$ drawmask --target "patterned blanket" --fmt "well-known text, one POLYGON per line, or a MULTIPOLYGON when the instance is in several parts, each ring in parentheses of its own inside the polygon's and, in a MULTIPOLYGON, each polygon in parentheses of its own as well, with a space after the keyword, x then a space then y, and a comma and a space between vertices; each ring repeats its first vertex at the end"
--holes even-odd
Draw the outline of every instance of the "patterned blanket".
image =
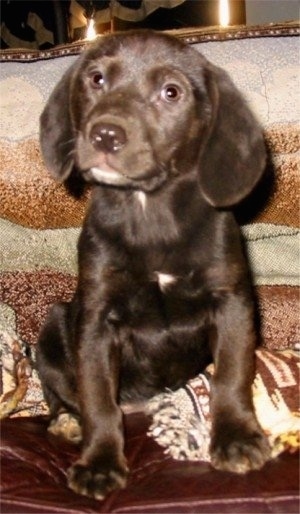
MULTIPOLYGON (((148 433, 162 446, 165 447, 165 452, 178 460, 199 460, 210 461, 209 451, 211 422, 210 413, 210 385, 209 378, 213 372, 213 366, 209 366, 205 374, 201 374, 188 382, 185 386, 174 392, 170 391, 161 394, 153 398, 148 405, 148 412, 154 417, 148 433)), ((299 355, 291 351, 279 352, 272 352, 264 350, 256 350, 256 376, 253 385, 253 401, 258 421, 269 439, 273 457, 286 450, 293 451, 300 448, 300 419, 298 389, 299 367, 299 355)))

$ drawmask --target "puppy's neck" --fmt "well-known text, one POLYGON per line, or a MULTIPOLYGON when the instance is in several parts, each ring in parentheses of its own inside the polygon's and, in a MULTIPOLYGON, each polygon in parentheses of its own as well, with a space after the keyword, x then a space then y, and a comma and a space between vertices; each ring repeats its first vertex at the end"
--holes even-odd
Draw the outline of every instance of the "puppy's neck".
POLYGON ((145 192, 141 191, 136 191, 134 194, 134 196, 138 202, 141 206, 144 213, 146 212, 147 202, 147 196, 145 192))

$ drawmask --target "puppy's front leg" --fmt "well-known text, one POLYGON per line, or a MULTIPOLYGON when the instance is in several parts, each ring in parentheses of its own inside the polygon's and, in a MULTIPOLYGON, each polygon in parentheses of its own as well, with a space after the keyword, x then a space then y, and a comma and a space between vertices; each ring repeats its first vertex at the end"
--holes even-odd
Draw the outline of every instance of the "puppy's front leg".
POLYGON ((267 440, 258 424, 254 412, 252 399, 251 386, 254 378, 255 338, 253 323, 253 313, 250 300, 233 294, 228 296, 216 313, 216 321, 215 330, 212 336, 212 345, 215 367, 215 373, 212 383, 212 398, 211 402, 212 422, 211 457, 213 466, 217 468, 240 473, 244 473, 252 469, 259 469, 268 459, 270 455, 270 450, 267 440))
POLYGON ((117 402, 120 351, 115 330, 105 318, 105 308, 97 303, 91 304, 92 291, 88 302, 83 301, 77 328, 78 346, 77 364, 78 382, 78 387, 81 409, 83 433, 83 447, 81 457, 69 471, 68 480, 70 488, 78 493, 99 499, 103 499, 109 492, 115 489, 124 487, 126 482, 127 468, 123 450, 122 414, 117 402))

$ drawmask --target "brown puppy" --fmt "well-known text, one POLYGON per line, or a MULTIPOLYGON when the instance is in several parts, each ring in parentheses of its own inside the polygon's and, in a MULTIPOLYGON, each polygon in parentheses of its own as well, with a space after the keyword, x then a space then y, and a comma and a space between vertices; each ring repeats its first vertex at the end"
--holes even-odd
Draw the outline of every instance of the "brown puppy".
POLYGON ((212 385, 211 409, 213 420, 211 450, 212 463, 217 468, 243 473, 261 467, 269 456, 269 447, 255 419, 251 397, 256 339, 253 324, 253 305, 246 261, 243 254, 238 227, 229 208, 245 197, 259 181, 265 165, 265 151, 261 131, 242 98, 225 72, 211 64, 195 50, 172 37, 150 31, 137 31, 100 38, 88 48, 65 74, 53 92, 41 117, 41 144, 46 164, 54 176, 62 182, 75 172, 94 184, 92 198, 78 245, 79 273, 77 290, 72 303, 54 306, 41 333, 38 346, 38 367, 52 415, 52 432, 66 432, 61 421, 76 418, 79 426, 68 437, 79 441, 82 432, 82 455, 69 472, 69 487, 82 494, 102 499, 110 490, 125 486, 127 470, 123 449, 124 444, 120 403, 148 398, 165 388, 177 388, 199 372, 213 359, 216 370, 212 385))

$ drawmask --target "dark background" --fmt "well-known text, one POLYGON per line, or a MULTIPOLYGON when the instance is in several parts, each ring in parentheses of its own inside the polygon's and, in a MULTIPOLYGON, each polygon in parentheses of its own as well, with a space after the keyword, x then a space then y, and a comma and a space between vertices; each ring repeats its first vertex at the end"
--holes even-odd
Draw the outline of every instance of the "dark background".
MULTIPOLYGON (((22 47, 46 49, 58 44, 62 44, 85 37, 86 26, 76 30, 75 33, 70 31, 70 0, 37 0, 33 1, 19 0, 1 0, 1 48, 16 47, 22 47), (41 41, 36 32, 28 23, 28 16, 30 12, 36 14, 42 21, 44 28, 52 33, 52 38, 48 37, 49 41, 41 41)), ((159 30, 198 26, 209 26, 218 24, 218 12, 219 0, 185 0, 182 4, 171 9, 159 8, 140 22, 129 22, 115 18, 112 23, 104 26, 103 31, 120 30, 149 27, 159 30)), ((245 24, 245 0, 230 0, 231 8, 231 17, 230 24, 245 24)), ((88 18, 93 11, 109 8, 109 0, 77 0, 88 18)), ((139 9, 142 0, 118 0, 120 4, 133 10, 139 9)))

